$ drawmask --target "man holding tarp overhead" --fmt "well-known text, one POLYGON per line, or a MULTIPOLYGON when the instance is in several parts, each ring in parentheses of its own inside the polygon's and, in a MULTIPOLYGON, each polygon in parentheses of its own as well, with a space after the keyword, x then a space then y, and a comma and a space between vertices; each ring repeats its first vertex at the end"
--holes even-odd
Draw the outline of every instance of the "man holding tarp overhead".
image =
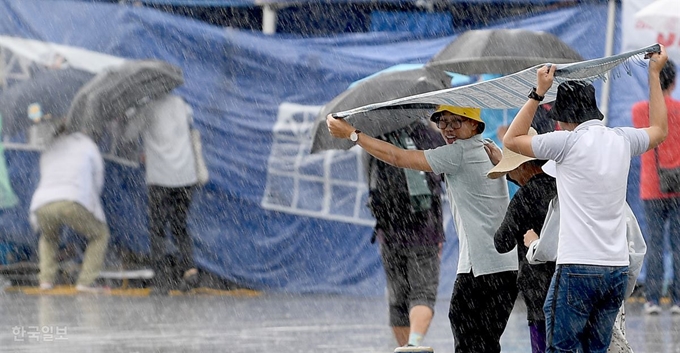
POLYGON ((493 167, 485 148, 485 142, 480 135, 486 126, 480 117, 480 108, 458 107, 440 104, 430 119, 437 124, 447 145, 425 151, 404 149, 362 133, 344 120, 328 116, 327 125, 332 136, 349 139, 359 145, 376 158, 395 166, 445 175, 448 195, 460 242, 460 252, 457 273, 450 305, 449 315, 457 353, 501 352, 500 339, 504 331, 517 296, 516 276, 518 268, 516 250, 500 255, 494 247, 494 233, 501 223, 509 201, 507 184, 505 178, 491 179, 486 178, 486 172, 493 167))
POLYGON ((646 54, 650 59, 649 67, 650 127, 645 129, 625 128, 608 128, 602 122, 603 116, 596 104, 594 86, 583 81, 565 81, 559 85, 555 104, 549 116, 558 122, 562 130, 535 136, 527 135, 536 110, 553 83, 556 65, 546 65, 537 70, 537 85, 530 93, 526 102, 508 129, 503 142, 508 149, 526 156, 554 160, 557 165, 556 177, 560 211, 560 224, 556 271, 552 281, 544 307, 546 322, 548 352, 606 352, 610 342, 614 322, 619 308, 624 299, 629 269, 629 253, 626 235, 625 202, 628 174, 631 158, 655 147, 665 140, 668 132, 667 111, 660 83, 659 75, 667 59, 666 49, 661 45, 658 53, 646 54))

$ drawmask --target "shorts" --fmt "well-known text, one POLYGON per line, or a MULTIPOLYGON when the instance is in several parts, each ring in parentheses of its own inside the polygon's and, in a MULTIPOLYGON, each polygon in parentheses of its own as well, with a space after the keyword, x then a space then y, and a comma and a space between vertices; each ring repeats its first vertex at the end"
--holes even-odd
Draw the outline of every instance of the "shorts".
POLYGON ((387 282, 389 309, 389 320, 392 327, 409 327, 409 312, 414 306, 423 305, 429 307, 433 312, 439 283, 440 265, 439 249, 438 245, 406 246, 391 246, 387 244, 381 244, 380 251, 387 282))

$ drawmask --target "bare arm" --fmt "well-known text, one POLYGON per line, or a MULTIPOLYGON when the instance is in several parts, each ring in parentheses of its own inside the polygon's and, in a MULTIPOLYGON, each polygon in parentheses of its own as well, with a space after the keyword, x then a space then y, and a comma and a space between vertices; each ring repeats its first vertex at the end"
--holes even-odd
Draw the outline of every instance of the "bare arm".
MULTIPOLYGON (((535 157, 531 144, 532 137, 527 135, 537 109, 542 102, 532 99, 528 99, 516 116, 510 125, 503 139, 503 144, 512 151, 530 157, 535 157)), ((549 66, 547 65, 537 70, 537 83, 536 94, 543 96, 552 86, 556 65, 549 66)))
POLYGON ((661 52, 652 54, 649 63, 649 117, 650 127, 645 129, 650 138, 648 150, 655 148, 665 140, 668 133, 667 108, 665 103, 665 99, 661 88, 659 75, 668 58, 666 52, 665 47, 661 44, 661 52))
MULTIPOLYGON (((381 140, 372 137, 361 133, 357 142, 365 151, 377 158, 393 166, 429 172, 433 171, 426 159, 423 151, 419 150, 407 150, 400 148, 381 140)), ((344 120, 334 118, 329 114, 327 117, 327 125, 332 136, 339 138, 348 138, 355 128, 344 120)))

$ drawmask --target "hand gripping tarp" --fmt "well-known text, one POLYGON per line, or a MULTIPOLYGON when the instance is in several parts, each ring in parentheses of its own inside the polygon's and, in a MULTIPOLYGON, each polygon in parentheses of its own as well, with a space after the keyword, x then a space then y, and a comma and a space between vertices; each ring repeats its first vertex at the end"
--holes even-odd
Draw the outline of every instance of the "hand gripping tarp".
MULTIPOLYGON (((446 105, 495 109, 504 109, 520 107, 526 102, 527 93, 535 86, 537 69, 546 64, 541 64, 514 74, 466 86, 436 91, 364 106, 349 110, 333 113, 335 117, 344 118, 357 114, 380 109, 387 109, 399 106, 418 106, 434 108, 438 105, 446 105)), ((557 64, 555 79, 556 83, 572 80, 583 80, 592 81, 598 78, 603 78, 606 73, 621 64, 645 54, 660 51, 659 45, 655 44, 644 48, 608 57, 567 64, 557 64)), ((558 84, 554 84, 545 95, 544 103, 555 101, 558 84)))

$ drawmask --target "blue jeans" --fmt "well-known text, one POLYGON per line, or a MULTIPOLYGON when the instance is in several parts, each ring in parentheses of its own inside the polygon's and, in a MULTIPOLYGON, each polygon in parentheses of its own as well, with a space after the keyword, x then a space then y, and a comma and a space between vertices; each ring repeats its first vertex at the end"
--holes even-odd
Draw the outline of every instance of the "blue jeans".
POLYGON ((680 198, 668 198, 664 199, 645 200, 644 205, 647 227, 646 239, 647 251, 645 258, 646 264, 646 273, 645 284, 647 300, 658 303, 660 298, 664 280, 664 272, 665 230, 668 225, 669 250, 672 255, 673 277, 669 292, 673 303, 680 304, 680 198))
POLYGON ((606 352, 611 340, 613 326, 619 309, 624 299, 628 276, 628 267, 615 267, 584 265, 558 265, 550 286, 544 307, 544 311, 546 318, 547 352, 588 352, 593 353, 606 352))

